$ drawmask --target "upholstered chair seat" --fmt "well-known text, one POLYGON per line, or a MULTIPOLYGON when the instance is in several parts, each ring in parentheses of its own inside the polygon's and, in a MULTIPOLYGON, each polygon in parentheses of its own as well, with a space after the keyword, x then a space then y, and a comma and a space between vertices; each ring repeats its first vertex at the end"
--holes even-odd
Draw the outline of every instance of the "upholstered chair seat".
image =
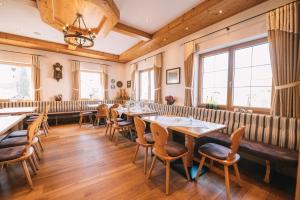
POLYGON ((226 160, 231 150, 228 148, 224 146, 218 144, 212 143, 208 143, 204 145, 202 145, 199 149, 199 154, 204 153, 209 156, 211 156, 218 159, 222 160, 226 160))
POLYGON ((10 160, 16 159, 22 156, 25 150, 25 146, 17 146, 15 147, 1 148, 0 151, 0 162, 10 160))
POLYGON ((172 157, 176 157, 186 153, 188 152, 188 149, 183 145, 179 143, 171 141, 168 141, 166 145, 165 144, 165 149, 168 155, 172 157))
POLYGON ((154 140, 152 134, 150 133, 148 133, 144 135, 144 137, 147 143, 150 144, 154 144, 154 140))
POLYGON ((0 142, 0 149, 4 148, 13 147, 17 146, 28 145, 28 140, 26 136, 24 137, 19 137, 9 138, 5 139, 0 142))
POLYGON ((27 130, 19 130, 15 131, 9 134, 8 138, 19 137, 23 137, 27 136, 27 130))

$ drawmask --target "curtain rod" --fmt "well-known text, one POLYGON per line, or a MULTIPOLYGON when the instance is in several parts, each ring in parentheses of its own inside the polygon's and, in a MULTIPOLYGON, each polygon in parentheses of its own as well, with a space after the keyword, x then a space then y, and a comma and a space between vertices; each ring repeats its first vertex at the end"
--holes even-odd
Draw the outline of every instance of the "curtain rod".
POLYGON ((103 65, 111 67, 111 65, 100 63, 91 62, 76 60, 72 60, 72 59, 69 61, 76 61, 84 63, 96 64, 103 65))
POLYGON ((142 61, 144 61, 157 55, 164 53, 166 51, 162 51, 162 52, 156 54, 145 58, 144 59, 140 59, 140 60, 133 63, 131 64, 137 64, 142 61))
POLYGON ((46 57, 43 55, 33 54, 21 52, 13 51, 0 49, 0 51, 8 52, 12 53, 16 53, 28 55, 33 55, 37 56, 46 57))
POLYGON ((225 27, 219 29, 211 32, 207 34, 200 36, 191 40, 187 41, 180 45, 181 46, 182 46, 187 43, 192 42, 197 40, 208 36, 214 34, 223 30, 227 30, 227 32, 230 28, 231 27, 239 24, 250 20, 266 14, 267 13, 275 10, 279 8, 287 5, 292 3, 299 2, 300 0, 296 0, 291 2, 290 2, 282 6, 280 6, 277 8, 272 9, 267 11, 254 16, 248 18, 241 21, 237 22, 225 27))

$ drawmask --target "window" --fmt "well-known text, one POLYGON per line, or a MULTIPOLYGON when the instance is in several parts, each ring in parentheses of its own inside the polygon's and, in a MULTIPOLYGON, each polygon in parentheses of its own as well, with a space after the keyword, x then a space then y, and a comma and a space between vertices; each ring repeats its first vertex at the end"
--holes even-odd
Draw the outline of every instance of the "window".
POLYGON ((146 70, 144 71, 140 71, 139 75, 139 79, 140 85, 139 83, 140 89, 140 100, 149 100, 154 101, 154 70, 146 70))
POLYGON ((80 71, 80 98, 86 99, 87 98, 92 98, 96 99, 104 97, 103 96, 101 91, 103 91, 101 84, 101 73, 97 72, 80 71))
POLYGON ((33 99, 32 70, 31 66, 24 66, 8 64, 0 64, 1 71, 0 88, 0 99, 20 99, 31 100, 33 99))
POLYGON ((202 80, 202 102, 205 103, 211 103, 221 105, 226 105, 227 101, 227 92, 228 70, 228 52, 224 52, 226 53, 222 53, 208 56, 204 56, 202 62, 202 72, 203 76, 202 80))
POLYGON ((231 109, 234 107, 242 107, 251 108, 255 111, 259 111, 263 109, 269 109, 271 105, 272 81, 272 73, 269 49, 269 43, 264 39, 257 40, 234 46, 224 49, 200 55, 201 70, 199 75, 200 79, 201 89, 199 87, 201 103, 206 104, 216 104, 231 109))
POLYGON ((257 45, 244 48, 238 49, 234 51, 234 67, 233 90, 233 106, 253 107, 266 108, 270 108, 271 103, 272 81, 272 74, 270 61, 269 48, 269 44, 267 43, 257 45))

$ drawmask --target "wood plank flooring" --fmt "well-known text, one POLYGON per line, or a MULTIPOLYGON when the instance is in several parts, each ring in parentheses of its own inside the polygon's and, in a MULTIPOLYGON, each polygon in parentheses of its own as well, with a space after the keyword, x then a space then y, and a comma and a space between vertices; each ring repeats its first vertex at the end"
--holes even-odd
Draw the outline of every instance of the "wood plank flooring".
MULTIPOLYGON (((221 169, 216 168, 200 177, 200 182, 189 182, 175 171, 171 171, 171 195, 165 196, 165 169, 162 163, 158 162, 154 171, 151 179, 147 180, 143 172, 143 151, 140 151, 137 158, 136 164, 130 163, 135 149, 135 144, 127 139, 121 138, 118 146, 116 146, 104 136, 104 128, 95 128, 84 126, 80 129, 78 125, 63 125, 61 126, 52 127, 48 137, 43 139, 45 149, 42 160, 40 162, 40 169, 37 175, 33 176, 34 190, 31 191, 27 185, 20 166, 16 165, 7 167, 0 172, 0 199, 41 200, 63 200, 102 199, 106 200, 123 199, 170 199, 174 200, 191 199, 215 200, 226 199, 226 195, 223 174, 221 169)), ((242 172, 241 177, 243 181, 243 187, 239 187, 236 182, 231 170, 231 189, 232 199, 240 199, 244 200, 253 199, 268 199, 272 200, 287 199, 293 199, 293 194, 289 194, 264 183, 255 181, 252 177, 248 176, 242 172)))

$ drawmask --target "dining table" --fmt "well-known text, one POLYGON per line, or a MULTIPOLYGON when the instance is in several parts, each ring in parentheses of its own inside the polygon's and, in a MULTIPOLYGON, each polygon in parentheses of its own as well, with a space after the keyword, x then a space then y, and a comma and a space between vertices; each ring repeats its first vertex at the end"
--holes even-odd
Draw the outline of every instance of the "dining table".
POLYGON ((143 116, 156 115, 157 113, 157 111, 152 110, 148 108, 134 107, 130 108, 124 107, 120 107, 116 109, 121 116, 123 114, 130 118, 132 118, 136 116, 143 116))
POLYGON ((26 115, 14 115, 12 116, 0 116, 0 136, 0 143, 5 137, 5 136, 10 130, 18 130, 22 128, 23 122, 23 121, 26 117, 26 115), (1 137, 2 136, 4 136, 4 137, 1 137))
MULTIPOLYGON (((193 166, 194 157, 195 139, 206 136, 207 134, 224 129, 227 127, 226 125, 198 120, 191 117, 166 116, 146 116, 141 118, 146 122, 151 123, 155 122, 168 129, 171 137, 173 130, 179 133, 184 134, 185 138, 185 145, 188 150, 187 161, 188 166, 190 169, 191 177, 195 177, 197 169, 198 166, 193 166)), ((199 159, 194 159, 197 160, 199 159)))
POLYGON ((1 108, 0 111, 0 115, 24 115, 22 114, 28 115, 34 113, 37 109, 37 107, 11 107, 7 108, 1 108))

